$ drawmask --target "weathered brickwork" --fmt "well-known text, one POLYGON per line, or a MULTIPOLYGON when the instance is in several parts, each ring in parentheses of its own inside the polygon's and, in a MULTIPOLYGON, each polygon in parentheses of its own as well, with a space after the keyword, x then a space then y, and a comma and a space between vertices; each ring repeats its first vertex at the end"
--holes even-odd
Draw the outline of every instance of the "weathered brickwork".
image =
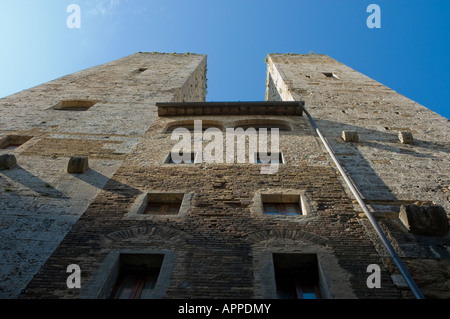
POLYGON ((0 148, 6 147, 10 144, 22 144, 13 149, 0 149, 0 155, 11 154, 17 158, 17 165, 14 169, 0 172, 0 298, 16 298, 51 254, 123 161, 145 134, 157 116, 155 104, 160 102, 200 101, 205 99, 206 76, 206 57, 202 55, 178 54, 137 53, 127 57, 66 76, 5 98, 0 99, 0 148), (67 173, 69 160, 72 156, 89 156, 89 170, 82 174, 67 173))
MULTIPOLYGON (((351 204, 337 178, 336 171, 330 166, 303 117, 270 117, 291 123, 292 131, 280 133, 280 146, 286 160, 276 174, 262 175, 260 165, 250 163, 165 165, 163 160, 176 143, 165 130, 171 123, 191 119, 220 122, 226 128, 237 122, 256 120, 261 116, 198 117, 162 117, 158 119, 84 214, 27 289, 23 297, 84 298, 84 291, 68 291, 65 282, 67 276, 64 265, 79 264, 83 271, 83 279, 88 291, 98 278, 98 270, 112 251, 133 250, 173 251, 176 256, 165 298, 274 298, 273 287, 266 265, 268 256, 276 252, 318 253, 325 274, 329 279, 327 295, 331 298, 394 298, 399 296, 387 272, 383 272, 382 290, 370 290, 366 284, 368 264, 383 264, 363 226, 359 223, 351 204), (143 193, 151 191, 179 191, 193 193, 188 213, 181 217, 149 216, 145 218, 134 219, 128 215, 135 200, 143 193), (311 209, 307 216, 265 216, 258 208, 258 193, 303 190, 311 209)), ((205 147, 208 141, 202 141, 205 147)))
MULTIPOLYGON (((0 172, 0 208, 1 296, 12 298, 108 298, 121 253, 165 254, 165 262, 160 274, 158 298, 276 298, 272 253, 312 254, 317 256, 323 298, 411 298, 411 294, 398 275, 398 271, 360 211, 305 115, 291 103, 260 103, 261 112, 255 115, 255 103, 236 105, 204 102, 206 85, 206 56, 139 53, 131 56, 59 79, 0 101, 6 116, 2 120, 2 146, 12 134, 27 142, 15 149, 0 151, 17 155, 18 167, 0 172), (281 127, 278 143, 283 163, 270 173, 263 173, 264 164, 253 163, 257 149, 250 148, 251 142, 263 134, 248 134, 232 143, 234 154, 228 152, 226 130, 260 125, 281 127), (223 154, 214 152, 218 163, 171 164, 167 162, 169 155, 180 140, 176 127, 189 128, 200 119, 205 126, 221 128, 213 134, 192 133, 187 142, 194 151, 213 151, 211 146, 223 145, 223 154), (286 198, 298 195, 305 215, 281 216, 264 214, 261 198, 286 198), (179 215, 147 215, 140 213, 148 193, 153 198, 173 198, 185 194, 179 215), (81 174, 69 174, 67 170, 70 157, 89 156, 89 169, 81 174), (81 289, 69 289, 67 267, 73 263, 81 267, 81 289), (369 289, 367 267, 374 264, 381 266, 381 288, 369 289), (28 106, 31 118, 16 111, 28 106), (54 109, 63 106, 80 108, 74 111, 54 109), (243 163, 238 160, 240 150, 246 156, 243 163)), ((425 109, 324 55, 268 55, 267 101, 304 101, 306 109, 311 112, 395 247, 428 297, 448 298, 448 236, 420 236, 409 233, 398 219, 401 205, 438 203, 447 209, 448 171, 448 123, 434 114, 432 118, 443 127, 435 132, 414 116, 432 116, 425 109), (399 140, 399 132, 412 132, 413 142, 409 144, 399 140), (347 139, 343 132, 357 132, 358 139, 347 139), (429 181, 440 183, 434 192, 429 181), (430 266, 436 273, 423 273, 430 266), (406 186, 418 189, 407 193, 406 186), (421 170, 411 175, 410 169, 421 170)), ((268 150, 278 141, 269 131, 268 150)))
POLYGON ((271 245, 270 240, 289 240, 293 243, 287 246, 294 251, 296 244, 304 245, 313 244, 318 245, 330 255, 335 255, 340 262, 339 275, 354 274, 350 279, 356 297, 396 296, 387 289, 390 285, 387 279, 383 291, 371 291, 365 285, 367 265, 380 262, 376 253, 362 226, 357 221, 353 212, 331 169, 323 173, 323 168, 302 167, 293 171, 289 168, 289 172, 297 177, 286 181, 280 179, 286 172, 268 179, 261 176, 258 169, 229 167, 176 169, 152 167, 144 169, 131 167, 118 173, 82 217, 41 272, 27 290, 27 297, 65 297, 71 295, 65 284, 66 275, 64 264, 78 263, 83 270, 83 279, 88 282, 92 273, 100 267, 102 261, 111 250, 124 248, 173 250, 177 256, 167 298, 257 298, 253 285, 253 278, 261 271, 252 267, 254 246, 264 241, 270 241, 260 249, 266 251, 283 251, 285 245, 271 245), (317 211, 317 217, 276 218, 252 214, 251 207, 254 190, 298 187, 307 189, 309 197, 323 199, 317 203, 323 206, 334 202, 334 207, 317 211), (138 188, 164 190, 194 190, 194 195, 191 209, 186 217, 179 219, 152 219, 135 221, 123 218, 138 193, 138 188), (226 187, 219 190, 212 185, 218 180, 223 180, 225 176, 236 176, 226 179, 226 187), (202 187, 193 181, 201 181, 202 187), (120 175, 128 178, 118 180, 120 175), (327 192, 321 191, 326 186, 327 192))
MULTIPOLYGON (((449 190, 450 178, 450 128, 449 121, 428 109, 358 72, 324 55, 284 55, 272 54, 267 57, 268 67, 268 88, 266 98, 270 100, 303 100, 322 133, 330 144, 339 160, 357 187, 370 209, 377 218, 398 252, 411 265, 417 263, 412 269, 413 276, 428 297, 450 298, 450 285, 448 268, 450 263, 450 236, 416 236, 408 232, 399 219, 400 207, 412 204, 428 206, 435 204, 443 207, 450 216, 450 194, 449 190), (352 131, 358 133, 358 142, 344 142, 343 131, 352 131), (427 269, 420 266, 425 257, 433 259, 426 274, 416 270, 427 269), (435 272, 435 286, 430 285, 430 280, 435 272), (323 73, 333 73, 333 77, 328 77, 323 73)), ((360 209, 355 201, 355 210, 360 209)), ((387 253, 380 248, 381 255, 387 253)))

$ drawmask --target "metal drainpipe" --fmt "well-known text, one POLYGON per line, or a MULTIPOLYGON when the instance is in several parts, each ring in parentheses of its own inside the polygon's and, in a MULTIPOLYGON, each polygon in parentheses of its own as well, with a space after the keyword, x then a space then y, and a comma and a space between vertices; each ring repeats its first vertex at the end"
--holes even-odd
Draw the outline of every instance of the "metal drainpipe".
POLYGON ((425 299, 422 293, 411 276, 403 263, 394 249, 374 217, 370 212, 364 201, 362 199, 358 191, 343 169, 330 146, 321 133, 317 125, 302 103, 299 103, 305 113, 308 117, 312 125, 316 131, 322 142, 326 148, 329 154, 332 158, 339 171, 361 207, 385 247, 394 261, 401 273, 406 282, 414 294, 417 299, 425 299))

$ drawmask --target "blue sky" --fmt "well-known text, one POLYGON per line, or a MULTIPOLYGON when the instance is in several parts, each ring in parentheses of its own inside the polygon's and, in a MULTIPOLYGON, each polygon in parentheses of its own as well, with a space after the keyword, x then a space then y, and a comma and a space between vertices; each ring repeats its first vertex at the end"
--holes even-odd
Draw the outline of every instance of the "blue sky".
POLYGON ((266 73, 265 57, 270 53, 319 53, 326 54, 358 71, 363 73, 445 117, 450 119, 450 0, 444 0, 271 0, 31 0, 1 0, 0 5, 0 98, 80 70, 117 59, 139 51, 155 52, 194 52, 208 55, 208 101, 247 101, 264 100, 266 73), (369 29, 366 24, 368 5, 373 3, 381 7, 381 29, 369 29), (72 3, 81 7, 81 29, 69 29, 65 23, 69 15, 65 10, 72 3))

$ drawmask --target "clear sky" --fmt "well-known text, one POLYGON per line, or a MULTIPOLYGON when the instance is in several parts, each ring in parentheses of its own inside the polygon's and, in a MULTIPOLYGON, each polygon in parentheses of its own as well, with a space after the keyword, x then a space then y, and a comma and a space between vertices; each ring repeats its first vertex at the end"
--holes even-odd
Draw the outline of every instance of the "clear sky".
POLYGON ((80 70, 117 59, 139 51, 154 52, 194 52, 208 55, 208 101, 263 101, 265 96, 266 66, 264 60, 268 53, 318 53, 325 54, 378 81, 445 117, 450 119, 450 0, 249 0, 0 0, 0 98, 80 70), (366 22, 368 5, 374 3, 381 7, 381 29, 368 29, 366 22), (70 4, 78 4, 81 10, 81 28, 68 29, 66 21, 70 14, 65 11, 70 4))

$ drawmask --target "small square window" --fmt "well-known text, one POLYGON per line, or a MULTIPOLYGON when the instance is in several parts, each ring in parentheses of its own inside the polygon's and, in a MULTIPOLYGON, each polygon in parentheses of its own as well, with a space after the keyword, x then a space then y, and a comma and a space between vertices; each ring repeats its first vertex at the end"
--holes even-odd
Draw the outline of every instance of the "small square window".
POLYGON ((299 194, 285 193, 274 193, 272 194, 261 194, 262 213, 268 215, 291 216, 307 215, 308 208, 305 202, 304 195, 299 194))
POLYGON ((33 136, 26 136, 10 135, 0 141, 0 149, 5 150, 13 150, 19 147, 29 141, 32 137, 33 136))
POLYGON ((165 162, 165 163, 172 164, 191 164, 195 163, 196 152, 190 152, 188 153, 184 153, 181 155, 176 160, 173 156, 172 153, 169 153, 169 154, 165 162))
POLYGON ((255 163, 258 164, 283 164, 284 162, 282 153, 273 153, 257 152, 259 153, 255 153, 255 163))
POLYGON ((152 192, 143 193, 139 195, 131 206, 126 218, 131 219, 144 220, 162 217, 167 218, 177 218, 185 215, 189 210, 191 203, 192 193, 188 193, 181 191, 173 191, 165 192, 156 191, 152 192))
POLYGON ((181 205, 181 201, 178 203, 167 203, 153 202, 149 202, 143 214, 152 215, 177 215, 179 212, 181 205))
POLYGON ((335 79, 339 78, 333 73, 329 72, 325 72, 323 73, 326 77, 331 78, 337 78, 335 79))
POLYGON ((267 203, 265 204, 264 205, 264 213, 270 215, 280 215, 293 216, 300 215, 302 214, 300 206, 298 203, 293 203, 289 204, 289 203, 284 204, 280 203, 267 203))
POLYGON ((181 207, 185 194, 183 193, 148 193, 146 197, 146 201, 144 203, 145 207, 141 212, 141 214, 146 215, 178 215, 180 211, 181 207))
POLYGON ((53 109, 63 111, 87 111, 97 103, 96 101, 86 100, 65 100, 60 102, 53 107, 53 109))
POLYGON ((19 147, 20 146, 22 145, 20 144, 9 144, 5 146, 0 149, 7 150, 13 150, 19 147))

